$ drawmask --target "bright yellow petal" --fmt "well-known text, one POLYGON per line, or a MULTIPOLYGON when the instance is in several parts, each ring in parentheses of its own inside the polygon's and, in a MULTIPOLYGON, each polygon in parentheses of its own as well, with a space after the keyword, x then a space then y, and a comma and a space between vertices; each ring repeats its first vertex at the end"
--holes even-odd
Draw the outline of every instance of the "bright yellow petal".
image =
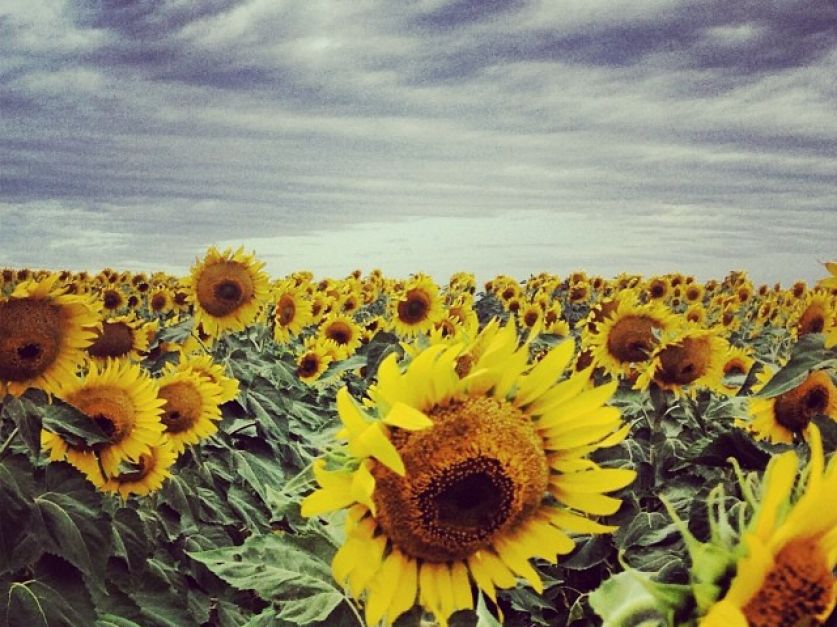
POLYGON ((607 468, 603 469, 552 476, 551 481, 552 485, 563 491, 569 491, 579 493, 598 493, 614 491, 629 485, 636 478, 636 471, 629 469, 622 469, 607 468))
POLYGON ((622 500, 599 494, 581 494, 570 492, 564 492, 559 489, 551 491, 559 501, 574 509, 596 515, 610 515, 616 512, 619 508, 622 500))
POLYGON ((519 383, 518 391, 515 397, 515 403, 520 406, 527 405, 545 393, 561 374, 574 354, 576 344, 571 340, 567 340, 555 347, 539 362, 533 368, 519 383))
POLYGON ((376 423, 370 425, 354 439, 349 444, 349 451, 354 455, 361 457, 372 456, 402 477, 405 473, 405 468, 400 455, 385 433, 381 424, 376 423))
POLYGON ((425 413, 402 402, 396 402, 390 409, 387 415, 383 420, 385 424, 411 431, 417 431, 427 429, 433 426, 433 422, 425 413))
POLYGON ((454 610, 457 611, 467 609, 473 609, 473 597, 471 590, 468 574, 468 570, 464 562, 456 561, 451 564, 451 581, 454 597, 454 610))
POLYGON ((495 541, 493 545, 505 565, 512 571, 527 580, 532 587, 538 594, 542 594, 543 590, 543 585, 539 575, 528 561, 528 557, 522 547, 516 542, 506 537, 502 537, 495 541))

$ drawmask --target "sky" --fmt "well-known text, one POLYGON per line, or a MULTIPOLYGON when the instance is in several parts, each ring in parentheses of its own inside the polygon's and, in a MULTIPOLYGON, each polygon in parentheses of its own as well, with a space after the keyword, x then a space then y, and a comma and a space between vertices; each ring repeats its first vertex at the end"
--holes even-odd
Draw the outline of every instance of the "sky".
POLYGON ((421 270, 444 282, 453 271, 472 271, 482 280, 502 272, 522 279, 544 270, 563 276, 579 268, 593 274, 684 272, 705 280, 743 268, 759 283, 824 277, 820 262, 837 257, 837 6, 833 0, 541 0, 329 0, 144 0, 1 0, 0 5, 0 266, 87 269, 115 268, 184 274, 209 245, 244 247, 263 261, 274 278, 306 268, 321 276, 344 276, 356 267, 402 277, 421 270))

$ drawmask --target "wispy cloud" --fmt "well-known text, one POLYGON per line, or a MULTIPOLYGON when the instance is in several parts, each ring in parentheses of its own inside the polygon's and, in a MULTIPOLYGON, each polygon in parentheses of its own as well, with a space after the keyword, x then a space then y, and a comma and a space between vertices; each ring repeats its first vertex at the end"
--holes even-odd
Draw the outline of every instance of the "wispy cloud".
MULTIPOLYGON (((653 238, 700 242, 717 274, 742 265, 777 279, 792 268, 811 278, 819 273, 811 254, 829 256, 820 234, 837 232, 837 86, 828 78, 837 72, 837 9, 830 3, 736 1, 572 2, 421 1, 412 3, 299 1, 115 2, 32 2, 16 0, 0 22, 0 263, 54 266, 152 264, 184 268, 208 244, 221 241, 310 242, 316 237, 348 252, 357 224, 371 223, 379 237, 397 242, 401 229, 438 217, 480 232, 481 224, 521 224, 535 213, 575 229, 572 241, 587 241, 605 221, 630 227, 633 241, 615 240, 583 260, 590 267, 606 267, 613 258, 642 267, 641 258, 664 255, 653 238), (731 255, 718 253, 723 234, 740 243, 731 255), (772 265, 770 250, 785 255, 772 265)), ((560 260, 531 245, 517 234, 501 256, 479 252, 481 238, 461 242, 445 273, 475 263, 518 275, 538 271, 560 260)), ((694 262, 701 272, 711 269, 670 250, 667 269, 694 262)))

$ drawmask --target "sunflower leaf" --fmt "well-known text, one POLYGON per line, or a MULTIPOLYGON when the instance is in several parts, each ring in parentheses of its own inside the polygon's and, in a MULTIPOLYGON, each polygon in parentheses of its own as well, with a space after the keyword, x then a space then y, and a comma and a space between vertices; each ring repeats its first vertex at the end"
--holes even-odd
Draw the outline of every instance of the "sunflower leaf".
POLYGON ((78 448, 108 443, 111 439, 91 418, 71 405, 54 397, 52 404, 44 406, 41 411, 42 423, 44 428, 58 435, 72 446, 78 448))

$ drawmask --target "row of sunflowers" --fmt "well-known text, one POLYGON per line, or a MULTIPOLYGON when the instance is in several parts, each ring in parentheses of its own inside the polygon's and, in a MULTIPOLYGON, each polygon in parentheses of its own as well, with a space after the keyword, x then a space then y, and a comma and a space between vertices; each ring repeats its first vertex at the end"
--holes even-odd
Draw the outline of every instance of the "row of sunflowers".
POLYGON ((836 465, 837 263, 825 264, 832 276, 813 284, 755 286, 743 271, 705 282, 677 273, 649 278, 626 274, 609 279, 576 271, 563 278, 545 272, 524 281, 501 275, 478 287, 472 274, 456 273, 445 286, 420 273, 399 281, 376 271, 317 281, 309 271, 272 280, 251 253, 211 248, 186 277, 103 270, 97 274, 7 268, 0 275, 0 519, 0 624, 195 625, 341 624, 563 624, 778 625, 826 623, 835 605, 837 548, 836 465))

